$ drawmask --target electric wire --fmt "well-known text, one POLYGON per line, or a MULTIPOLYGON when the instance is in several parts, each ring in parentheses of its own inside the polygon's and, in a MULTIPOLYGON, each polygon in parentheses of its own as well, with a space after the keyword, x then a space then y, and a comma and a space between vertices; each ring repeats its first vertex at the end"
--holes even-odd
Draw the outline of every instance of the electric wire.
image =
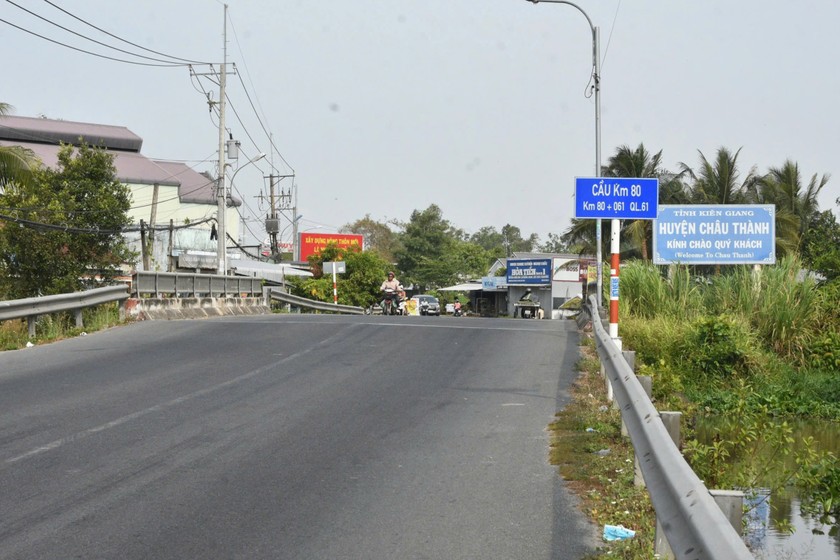
POLYGON ((601 64, 601 70, 603 71, 607 55, 611 41, 615 28, 619 10, 621 5, 621 0, 618 0, 613 20, 607 42, 602 59, 601 64))
MULTIPOLYGON (((166 231, 170 229, 169 226, 151 226, 147 225, 141 228, 140 226, 129 226, 124 228, 114 229, 88 228, 81 228, 70 226, 57 224, 53 224, 20 218, 4 214, 0 214, 0 221, 5 221, 17 224, 23 227, 34 229, 57 231, 62 231, 67 233, 82 234, 109 235, 113 235, 131 232, 138 232, 142 230, 166 231)), ((203 223, 215 221, 215 218, 205 218, 179 226, 173 226, 172 229, 185 229, 203 223)))
POLYGON ((198 61, 165 54, 142 46, 122 38, 101 28, 96 26, 81 18, 69 12, 58 6, 49 0, 44 0, 44 2, 75 19, 105 34, 125 43, 151 53, 166 57, 167 58, 197 64, 209 64, 206 62, 198 61))
POLYGON ((18 4, 11 0, 6 0, 6 2, 35 17, 47 23, 83 39, 104 47, 115 50, 119 52, 140 58, 157 62, 170 63, 173 61, 169 60, 165 60, 146 56, 112 46, 79 33, 50 20, 18 4))
POLYGON ((163 64, 149 63, 127 60, 113 57, 97 53, 69 45, 53 39, 44 36, 14 24, 4 19, 0 18, 0 23, 4 23, 8 25, 24 32, 60 46, 89 55, 105 59, 128 64, 151 67, 180 67, 189 66, 189 64, 183 63, 171 63, 163 64))

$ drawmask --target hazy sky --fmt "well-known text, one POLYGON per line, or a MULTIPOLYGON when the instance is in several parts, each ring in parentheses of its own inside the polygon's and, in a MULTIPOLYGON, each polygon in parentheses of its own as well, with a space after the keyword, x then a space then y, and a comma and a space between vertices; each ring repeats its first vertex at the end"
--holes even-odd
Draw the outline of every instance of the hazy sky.
MULTIPOLYGON (((243 146, 242 163, 258 152, 272 152, 264 128, 274 136, 273 165, 284 175, 295 171, 302 228, 333 229, 369 214, 374 220, 407 220, 413 210, 439 204, 447 220, 470 233, 484 226, 518 225, 525 235, 563 232, 574 212, 574 177, 595 174, 595 104, 588 95, 593 40, 586 19, 573 6, 510 0, 229 0, 228 61, 236 64, 240 75, 228 77, 228 95, 241 123, 229 106, 226 125, 243 146)), ((833 209, 840 192, 840 3, 833 0, 780 1, 774 0, 578 0, 601 32, 602 84, 602 161, 623 144, 663 151, 664 166, 674 169, 680 161, 696 167, 701 150, 710 160, 720 146, 738 150, 742 176, 754 165, 761 173, 792 158, 807 180, 815 173, 833 175, 821 198, 821 209, 833 209)), ((218 87, 206 78, 191 78, 187 67, 148 67, 103 59, 62 47, 0 22, 0 43, 4 52, 0 100, 15 106, 14 114, 125 126, 144 139, 143 154, 156 158, 193 161, 197 171, 214 170, 219 135, 202 89, 218 97, 218 87)), ((170 56, 218 63, 223 59, 223 3, 213 0, 51 0, 53 4, 123 39, 170 56)), ((36 18, 6 0, 0 0, 0 18, 56 41, 120 59, 151 62, 93 44, 36 18)), ((267 159, 238 173, 235 183, 255 234, 264 236, 264 226, 267 159)), ((98 41, 153 58, 160 57, 99 32, 40 0, 14 0, 19 6, 98 41)), ((208 65, 195 65, 195 72, 209 73, 208 65)))

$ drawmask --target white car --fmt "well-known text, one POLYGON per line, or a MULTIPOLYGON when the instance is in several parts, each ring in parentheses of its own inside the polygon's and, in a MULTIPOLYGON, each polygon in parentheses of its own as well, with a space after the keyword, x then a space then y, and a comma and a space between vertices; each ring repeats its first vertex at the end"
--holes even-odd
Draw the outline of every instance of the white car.
POLYGON ((430 295, 418 295, 411 298, 415 303, 418 315, 432 315, 439 316, 441 312, 439 300, 435 297, 430 295))

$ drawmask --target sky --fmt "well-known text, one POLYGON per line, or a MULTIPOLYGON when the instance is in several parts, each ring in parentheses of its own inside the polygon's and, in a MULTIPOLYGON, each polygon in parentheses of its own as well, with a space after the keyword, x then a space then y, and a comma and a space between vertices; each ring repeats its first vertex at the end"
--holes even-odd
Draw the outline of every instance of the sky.
MULTIPOLYGON (((216 0, 49 0, 0 0, 0 41, 4 54, 0 101, 13 105, 15 115, 124 126, 143 138, 143 155, 187 162, 197 170, 215 172, 218 155, 218 120, 208 107, 207 94, 217 101, 219 86, 209 77, 223 59, 227 29, 227 60, 237 71, 227 77, 226 130, 241 143, 240 166, 262 151, 269 155, 237 172, 233 186, 254 239, 264 237, 269 172, 290 176, 279 182, 281 190, 296 186, 300 230, 332 231, 368 215, 375 220, 406 222, 413 212, 436 204, 450 223, 470 234, 485 226, 516 225, 525 236, 564 232, 574 216, 574 178, 595 176, 595 105, 591 90, 593 36, 585 15, 569 4, 501 0, 229 0, 226 25, 223 4, 216 0), (46 22, 38 16, 106 44, 148 57, 173 61, 173 57, 214 63, 172 67, 146 66, 126 62, 158 63, 92 43, 46 22), (47 39, 121 60, 109 60, 53 43, 47 39)), ((737 151, 742 178, 752 167, 762 173, 791 159, 799 164, 805 183, 815 174, 833 176, 820 196, 821 209, 838 211, 835 201, 840 195, 840 2, 756 0, 576 0, 600 32, 601 84, 601 147, 603 163, 622 145, 662 152, 664 167, 697 166, 701 152, 711 160, 720 146, 737 151)), ((281 227, 290 235, 288 211, 281 227)))

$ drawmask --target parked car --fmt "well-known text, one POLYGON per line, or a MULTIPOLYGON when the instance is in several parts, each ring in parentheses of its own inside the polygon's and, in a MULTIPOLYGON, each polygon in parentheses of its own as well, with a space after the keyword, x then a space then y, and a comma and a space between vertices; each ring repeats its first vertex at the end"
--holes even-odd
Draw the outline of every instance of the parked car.
POLYGON ((418 295, 411 298, 415 303, 416 308, 419 315, 432 315, 439 316, 441 312, 439 300, 435 297, 430 295, 418 295))

